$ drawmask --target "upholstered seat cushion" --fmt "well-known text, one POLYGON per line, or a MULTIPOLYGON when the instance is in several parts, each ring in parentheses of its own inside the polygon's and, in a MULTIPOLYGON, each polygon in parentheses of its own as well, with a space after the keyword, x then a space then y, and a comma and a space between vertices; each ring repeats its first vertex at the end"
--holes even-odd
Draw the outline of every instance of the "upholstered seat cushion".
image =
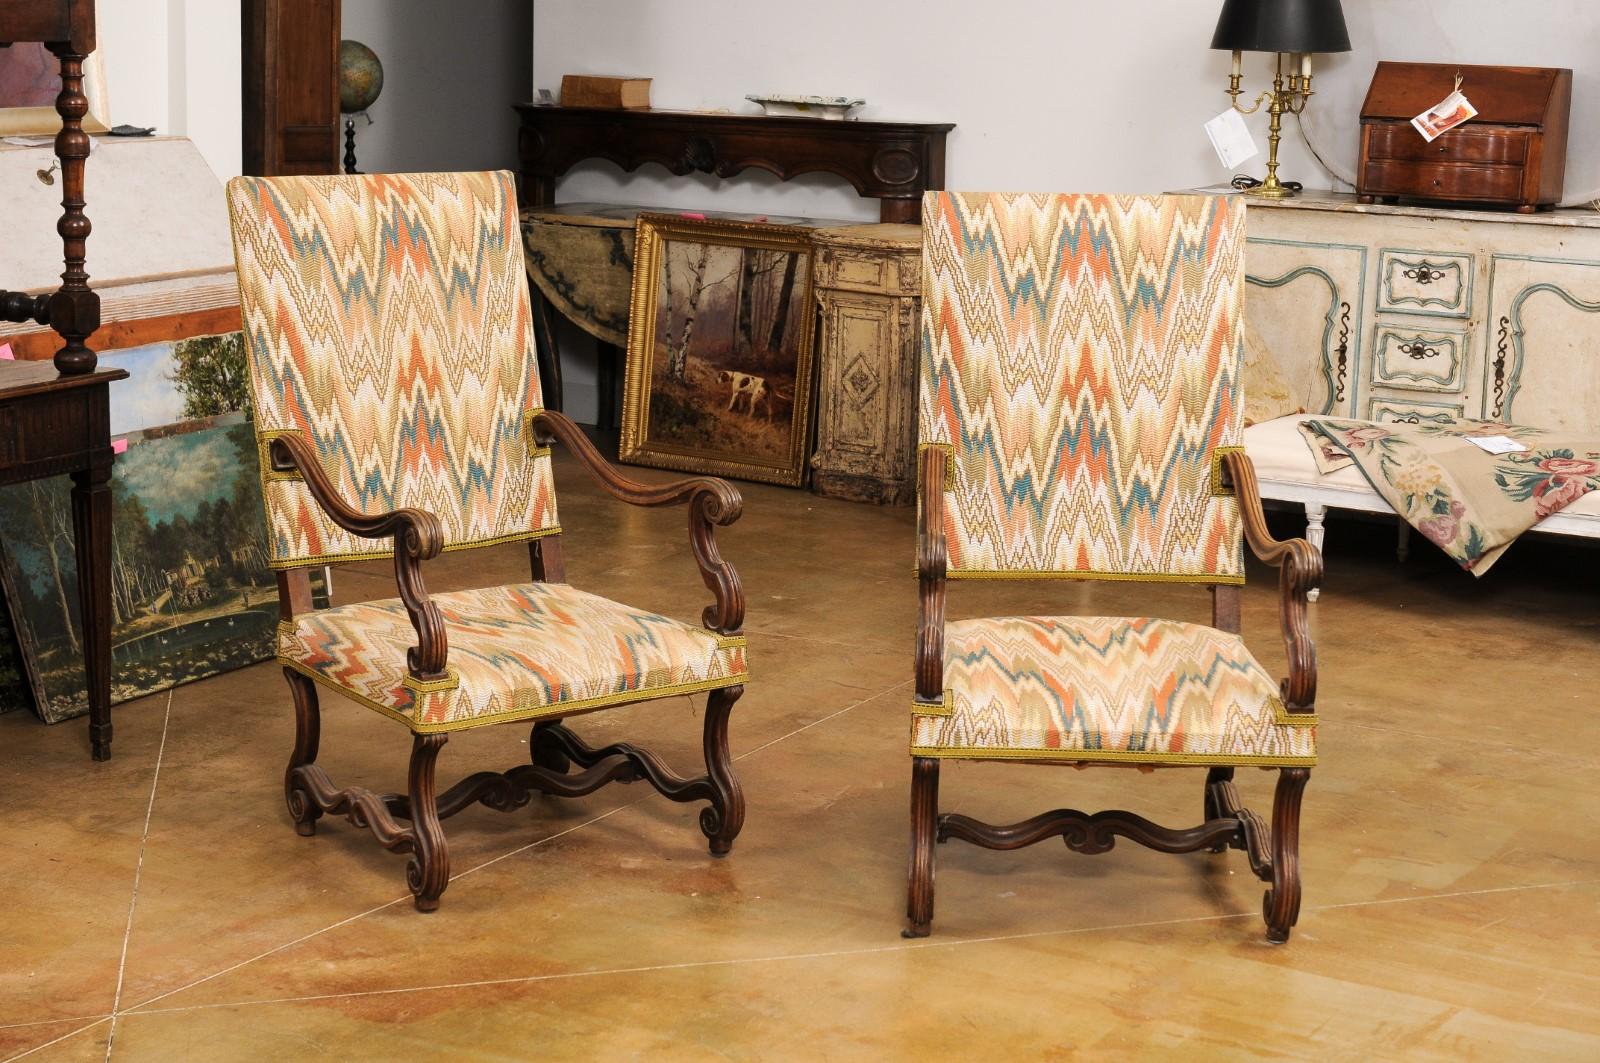
POLYGON ((279 626, 279 661, 425 734, 514 720, 563 715, 624 702, 737 685, 746 679, 745 639, 725 637, 666 617, 638 610, 562 584, 530 583, 432 595, 444 618, 448 642, 448 679, 420 684, 407 678, 406 652, 417 638, 401 600, 388 599, 304 613, 279 626))
POLYGON ((943 705, 914 705, 912 754, 918 756, 1231 765, 1309 765, 1315 763, 1315 730, 1312 718, 1287 716, 1275 681, 1254 659, 1239 637, 1204 625, 1143 618, 1067 617, 1011 617, 955 621, 946 626, 943 705))

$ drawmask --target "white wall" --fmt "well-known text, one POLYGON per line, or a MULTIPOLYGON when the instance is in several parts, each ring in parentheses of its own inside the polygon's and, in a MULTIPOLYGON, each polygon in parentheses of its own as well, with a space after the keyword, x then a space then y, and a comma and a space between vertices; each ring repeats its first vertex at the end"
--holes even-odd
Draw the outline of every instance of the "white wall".
MULTIPOLYGON (((946 167, 950 188, 1152 191, 1212 183, 1227 177, 1210 150, 1201 125, 1226 106, 1227 55, 1207 49, 1221 0, 875 0, 815 0, 799 5, 731 0, 541 0, 535 7, 535 84, 555 89, 563 73, 628 73, 652 76, 655 107, 753 111, 746 92, 847 93, 868 98, 859 117, 955 121, 946 167)), ((1325 156, 1347 173, 1355 164, 1358 110, 1377 59, 1572 67, 1576 71, 1568 190, 1575 194, 1600 186, 1600 139, 1581 136, 1599 116, 1600 5, 1590 0, 1344 0, 1353 52, 1318 58, 1309 123, 1325 156)), ((820 215, 868 217, 873 209, 831 177, 793 188, 762 180, 725 183, 702 177, 671 178, 652 166, 627 179, 607 163, 592 163, 561 185, 559 199, 611 198, 660 205, 726 205, 820 215)), ((1306 152, 1291 118, 1284 138, 1282 176, 1324 189, 1334 182, 1306 152)), ((1269 81, 1268 56, 1248 56, 1245 89, 1259 92, 1269 81)), ((1248 119, 1264 152, 1266 116, 1248 119)), ((1260 176, 1259 158, 1240 168, 1260 176)))
POLYGON ((515 168, 517 119, 511 105, 529 99, 532 60, 528 44, 532 31, 532 0, 343 0, 343 37, 364 43, 377 54, 385 69, 385 86, 371 113, 374 125, 357 118, 357 166, 368 173, 515 168))
MULTIPOLYGON (((555 91, 564 73, 652 75, 652 103, 659 108, 757 110, 743 98, 749 92, 852 94, 868 99, 859 117, 956 122, 948 143, 948 188, 1152 192, 1221 182, 1230 176, 1213 155, 1201 125, 1226 107, 1227 55, 1207 49, 1221 0, 811 0, 802 4, 724 0, 540 0, 535 6, 534 84, 555 91)), ((1318 58, 1308 127, 1323 156, 1346 175, 1354 172, 1359 107, 1377 59, 1572 67, 1576 81, 1567 186, 1570 197, 1600 195, 1600 139, 1583 136, 1600 114, 1600 78, 1593 73, 1600 50, 1600 5, 1591 0, 1344 0, 1353 52, 1318 58)), ((583 163, 559 184, 558 202, 588 200, 873 219, 877 209, 835 178, 817 174, 786 184, 755 170, 727 183, 701 175, 674 177, 651 164, 628 176, 607 162, 583 163)), ((1316 164, 1291 118, 1286 125, 1280 176, 1316 188, 1336 187, 1335 179, 1316 164)), ((593 375, 580 359, 568 374, 569 409, 580 418, 592 410, 593 375)), ((1270 82, 1269 56, 1247 56, 1245 102, 1270 82)), ((1266 116, 1247 119, 1265 155, 1266 116)), ((1260 156, 1238 168, 1260 177, 1265 163, 1260 156)), ((592 349, 586 338, 567 332, 568 348, 592 349)))
POLYGON ((190 137, 220 180, 237 175, 241 167, 241 43, 240 4, 224 0, 115 0, 97 4, 99 46, 106 72, 112 123, 156 127, 158 134, 190 137))
MULTIPOLYGON (((516 120, 511 105, 529 98, 532 0, 343 0, 344 36, 369 44, 386 65, 386 88, 373 112, 374 126, 358 122, 358 154, 363 171, 394 171, 515 167, 516 120)), ((157 127, 160 134, 190 136, 220 180, 237 175, 241 168, 241 5, 234 0, 102 0, 96 12, 113 122, 157 127)))

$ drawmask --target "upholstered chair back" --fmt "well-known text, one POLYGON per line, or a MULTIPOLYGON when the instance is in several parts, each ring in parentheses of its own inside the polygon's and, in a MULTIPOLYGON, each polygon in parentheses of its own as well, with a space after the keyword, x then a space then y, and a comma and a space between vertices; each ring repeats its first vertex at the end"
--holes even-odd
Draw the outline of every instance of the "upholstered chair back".
POLYGON ((310 445, 342 498, 369 515, 414 506, 440 518, 446 551, 532 537, 557 530, 557 516, 548 452, 534 449, 528 422, 540 403, 528 294, 512 176, 502 173, 239 178, 228 185, 246 349, 262 463, 272 565, 279 568, 388 555, 389 542, 352 536, 326 518, 296 473, 275 472, 266 455, 274 437, 295 433, 310 445))
POLYGON ((1240 387, 1244 208, 1226 197, 936 193, 924 200, 924 289, 919 414, 920 444, 946 448, 945 531, 951 578, 1073 577, 1235 583, 1244 581, 1238 509, 1216 473, 1219 450, 1240 446, 1242 402, 1240 387))

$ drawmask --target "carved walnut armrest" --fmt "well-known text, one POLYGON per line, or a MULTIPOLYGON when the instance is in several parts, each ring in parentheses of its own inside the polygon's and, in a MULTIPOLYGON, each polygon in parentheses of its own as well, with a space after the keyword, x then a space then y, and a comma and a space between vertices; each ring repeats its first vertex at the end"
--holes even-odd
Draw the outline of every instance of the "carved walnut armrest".
POLYGON ((608 494, 626 503, 647 508, 688 503, 690 543, 703 581, 715 596, 715 603, 702 611, 703 626, 722 635, 736 635, 741 629, 746 605, 741 586, 734 568, 721 557, 713 535, 715 526, 730 526, 742 515, 742 496, 728 481, 712 477, 691 477, 660 484, 645 484, 626 478, 600 454, 579 427, 561 413, 542 409, 532 418, 533 431, 541 441, 552 437, 566 446, 608 494))
POLYGON ((1282 698, 1289 713, 1313 713, 1317 680, 1315 650, 1307 625, 1308 593, 1320 585, 1324 571, 1321 553, 1304 539, 1276 540, 1268 530, 1253 463, 1243 451, 1226 451, 1222 456, 1224 470, 1238 501, 1245 540, 1257 558, 1280 569, 1280 616, 1289 664, 1289 676, 1281 684, 1282 698))
POLYGON ((943 700, 943 672, 948 554, 944 528, 945 484, 949 453, 942 447, 930 446, 921 450, 918 460, 919 470, 918 490, 920 505, 917 540, 917 570, 919 585, 919 623, 915 653, 916 699, 928 704, 943 700))
POLYGON ((438 556, 444 544, 443 526, 432 513, 409 507, 378 515, 369 515, 352 508, 340 496, 307 442, 298 435, 283 435, 273 438, 268 451, 272 472, 297 472, 313 498, 336 525, 353 534, 372 539, 392 538, 398 592, 418 637, 418 645, 407 650, 408 672, 417 680, 435 680, 445 677, 448 646, 442 615, 427 593, 420 563, 438 556))

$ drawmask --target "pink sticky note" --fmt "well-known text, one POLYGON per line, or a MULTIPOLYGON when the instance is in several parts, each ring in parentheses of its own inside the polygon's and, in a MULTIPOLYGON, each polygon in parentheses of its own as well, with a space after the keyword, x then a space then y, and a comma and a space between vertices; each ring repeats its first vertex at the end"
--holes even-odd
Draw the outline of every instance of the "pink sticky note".
POLYGON ((0 343, 0 360, 15 360, 14 352, 11 343, 0 343))
POLYGON ((129 444, 126 438, 113 440, 112 445, 113 453, 119 455, 126 452, 129 444))
POLYGON ((754 223, 764 223, 768 221, 768 216, 764 215, 754 216, 751 220, 754 223))
POLYGON ((680 212, 680 216, 686 219, 699 220, 706 220, 706 216, 704 213, 683 211, 685 212, 680 212))

